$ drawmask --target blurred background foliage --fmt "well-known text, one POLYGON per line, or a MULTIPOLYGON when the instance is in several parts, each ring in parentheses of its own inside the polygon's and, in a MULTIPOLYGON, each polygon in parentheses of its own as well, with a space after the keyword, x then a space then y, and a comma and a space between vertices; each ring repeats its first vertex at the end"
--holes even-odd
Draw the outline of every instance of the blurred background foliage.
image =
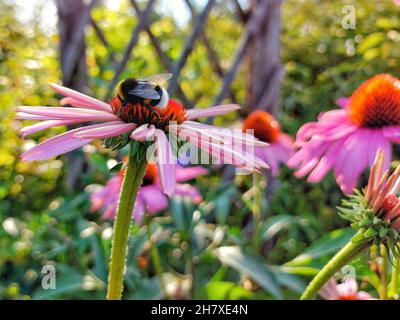
MULTIPOLYGON (((80 177, 86 187, 67 195, 64 186, 65 169, 63 158, 40 162, 24 163, 17 158, 19 154, 37 142, 66 129, 52 129, 21 140, 17 133, 22 123, 13 120, 15 105, 58 105, 57 97, 46 84, 60 79, 57 45, 56 10, 52 1, 32 1, 30 15, 24 16, 24 1, 2 0, 0 4, 0 182, 0 299, 57 299, 64 298, 103 299, 105 294, 112 222, 102 220, 100 214, 89 213, 89 192, 94 184, 104 184, 111 175, 108 171, 123 155, 105 150, 99 141, 83 149, 88 164, 80 177), (42 266, 46 264, 55 264, 57 272, 57 290, 41 290, 42 266)), ((266 186, 269 196, 263 207, 264 222, 260 229, 261 250, 257 254, 251 250, 249 228, 251 209, 247 196, 251 183, 251 177, 236 177, 234 183, 224 181, 218 171, 196 179, 204 200, 197 208, 185 199, 172 198, 170 209, 153 220, 152 232, 162 257, 169 289, 175 298, 239 299, 258 298, 297 298, 309 278, 352 234, 346 223, 338 218, 335 208, 342 196, 331 175, 315 186, 294 178, 290 169, 282 168, 278 181, 266 186)), ((400 52, 400 10, 390 1, 359 1, 285 0, 282 9, 282 59, 285 69, 281 107, 279 118, 283 130, 294 136, 301 124, 315 120, 319 112, 334 108, 337 97, 349 95, 365 79, 382 71, 398 76, 400 52), (341 27, 342 7, 352 3, 356 8, 356 28, 346 30, 341 27)), ((147 299, 160 297, 160 288, 149 257, 145 228, 134 225, 128 258, 126 298, 147 299)), ((221 82, 212 71, 204 47, 198 43, 183 71, 180 82, 186 94, 200 106, 210 106, 221 82)), ((92 17, 101 27, 118 59, 129 38, 132 27, 138 21, 127 1, 121 1, 119 7, 103 5, 94 9, 92 17)), ((234 11, 229 9, 213 10, 205 31, 214 45, 224 67, 228 67, 243 28, 235 22, 234 11)), ((105 47, 94 34, 93 28, 87 27, 88 86, 93 96, 104 97, 108 83, 114 75, 114 66, 105 47)), ((190 23, 159 7, 151 16, 153 33, 162 40, 162 49, 173 60, 179 57, 184 41, 191 31, 190 23)), ((164 71, 147 38, 143 33, 121 78, 131 75, 144 75, 164 71)), ((376 280, 363 259, 355 262, 363 286, 373 293, 376 280)), ((245 71, 242 67, 233 85, 239 101, 245 102, 245 71)), ((216 119, 221 126, 238 125, 240 119, 230 116, 216 119)))

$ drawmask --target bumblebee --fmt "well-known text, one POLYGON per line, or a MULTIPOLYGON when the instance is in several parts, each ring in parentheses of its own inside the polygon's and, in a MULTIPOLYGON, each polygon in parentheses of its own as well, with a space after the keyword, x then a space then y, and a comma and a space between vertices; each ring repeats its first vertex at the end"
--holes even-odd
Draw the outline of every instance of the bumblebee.
POLYGON ((162 74, 157 74, 144 78, 139 79, 133 78, 128 78, 119 82, 116 88, 118 98, 120 99, 122 107, 124 107, 128 104, 139 104, 144 106, 150 111, 154 113, 153 108, 163 109, 167 107, 169 99, 169 95, 167 91, 158 84, 171 78, 173 74, 167 73, 162 74))

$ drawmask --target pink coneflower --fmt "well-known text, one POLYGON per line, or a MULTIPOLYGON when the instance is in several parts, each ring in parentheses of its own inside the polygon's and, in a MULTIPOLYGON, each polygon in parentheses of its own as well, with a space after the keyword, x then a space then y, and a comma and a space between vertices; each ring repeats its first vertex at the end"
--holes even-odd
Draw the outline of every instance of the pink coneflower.
MULTIPOLYGON (((138 193, 134 209, 134 218, 137 223, 141 223, 145 212, 151 215, 153 215, 164 210, 168 207, 168 199, 163 193, 160 183, 157 167, 154 163, 149 163, 147 167, 143 182, 138 193)), ((105 186, 100 189, 93 192, 90 197, 91 203, 91 212, 104 208, 103 218, 110 219, 115 217, 120 193, 123 181, 124 169, 119 174, 113 177, 107 182, 105 186)), ((187 196, 191 198, 194 203, 200 203, 202 198, 197 188, 189 184, 178 183, 183 182, 196 178, 197 176, 209 173, 205 168, 199 166, 186 168, 178 165, 176 172, 176 181, 178 182, 175 186, 174 195, 187 196)))
POLYGON ((400 80, 388 74, 380 74, 366 81, 354 92, 350 98, 342 98, 337 101, 342 109, 329 111, 321 114, 317 122, 307 123, 297 132, 296 145, 300 148, 294 156, 288 162, 289 166, 298 170, 294 173, 298 178, 308 174, 308 182, 318 182, 332 169, 337 182, 344 193, 351 193, 356 185, 358 178, 365 168, 373 163, 376 152, 380 147, 386 155, 385 169, 389 166, 391 158, 391 142, 400 143, 400 80))
POLYGON ((320 296, 326 300, 373 300, 372 296, 368 293, 363 291, 358 291, 358 287, 357 283, 354 278, 348 277, 341 284, 337 284, 335 280, 331 279, 319 292, 320 296))
MULTIPOLYGON (((175 187, 175 171, 176 161, 170 141, 167 137, 174 136, 189 140, 198 147, 208 152, 222 161, 229 161, 235 165, 249 169, 256 170, 267 166, 263 161, 255 157, 252 153, 238 152, 238 148, 232 148, 226 138, 226 128, 222 133, 220 128, 191 121, 200 118, 221 115, 241 108, 236 105, 223 105, 202 109, 193 109, 187 110, 171 98, 165 108, 154 107, 152 111, 140 104, 127 103, 123 105, 119 96, 113 98, 109 104, 56 84, 52 84, 53 89, 65 97, 60 104, 67 104, 73 107, 59 107, 25 106, 17 107, 17 119, 28 120, 38 120, 42 122, 21 129, 24 136, 53 127, 93 121, 103 123, 88 125, 68 131, 47 140, 24 152, 21 157, 25 160, 44 160, 70 151, 89 143, 93 140, 107 138, 127 136, 134 140, 143 141, 156 137, 155 145, 157 152, 157 162, 161 185, 166 194, 172 195, 175 187)), ((249 135, 242 135, 238 137, 234 133, 230 133, 231 139, 240 140, 243 144, 260 145, 266 145, 249 135)))
POLYGON ((272 115, 265 111, 259 110, 253 112, 248 116, 246 118, 243 123, 243 130, 245 131, 250 129, 254 129, 254 136, 260 140, 269 144, 265 147, 255 147, 255 155, 266 162, 270 167, 273 175, 277 175, 279 171, 279 163, 286 163, 293 154, 293 146, 292 148, 293 140, 289 135, 282 133, 279 124, 272 115))

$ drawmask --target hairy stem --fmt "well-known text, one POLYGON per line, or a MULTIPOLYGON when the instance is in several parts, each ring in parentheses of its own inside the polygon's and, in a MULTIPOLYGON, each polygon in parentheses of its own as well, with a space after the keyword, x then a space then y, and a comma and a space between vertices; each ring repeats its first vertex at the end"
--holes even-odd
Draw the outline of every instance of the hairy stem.
POLYGON ((125 171, 116 219, 115 218, 112 246, 107 296, 107 300, 120 300, 122 296, 123 284, 123 279, 125 267, 125 263, 127 252, 127 247, 133 210, 138 191, 143 180, 147 165, 147 161, 145 157, 141 160, 133 160, 133 147, 131 146, 128 164, 125 171))
POLYGON ((367 249, 370 244, 369 242, 360 242, 354 243, 353 240, 364 230, 360 230, 334 257, 324 266, 309 284, 300 299, 303 300, 309 300, 313 298, 318 292, 329 280, 335 273, 365 250, 367 249))

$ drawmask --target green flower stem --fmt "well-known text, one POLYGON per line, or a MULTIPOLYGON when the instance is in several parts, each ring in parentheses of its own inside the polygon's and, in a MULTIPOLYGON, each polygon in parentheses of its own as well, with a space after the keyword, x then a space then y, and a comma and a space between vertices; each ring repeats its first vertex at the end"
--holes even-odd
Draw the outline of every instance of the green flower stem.
POLYGON ((133 147, 131 146, 128 164, 125 173, 116 217, 114 227, 109 276, 108 283, 107 300, 120 300, 122 296, 123 284, 123 279, 125 267, 125 263, 127 252, 127 246, 132 218, 132 214, 136 198, 139 188, 142 183, 144 175, 146 171, 147 161, 145 157, 141 160, 137 160, 133 159, 133 147))
POLYGON ((261 207, 262 203, 261 180, 261 175, 257 173, 253 173, 253 185, 254 190, 253 201, 253 224, 252 245, 254 252, 258 253, 259 247, 259 230, 261 219, 261 207))
POLYGON ((380 247, 380 254, 381 260, 379 263, 380 282, 379 289, 379 296, 380 300, 387 300, 388 297, 387 292, 388 281, 387 277, 388 269, 388 254, 385 245, 381 244, 380 247))
POLYGON ((331 277, 345 265, 355 258, 369 247, 370 243, 369 241, 353 242, 353 239, 356 239, 365 230, 360 230, 325 266, 324 266, 309 284, 300 299, 303 300, 309 300, 313 298, 324 285, 328 282, 331 277))
POLYGON ((400 261, 399 257, 395 256, 393 259, 394 259, 393 264, 392 271, 391 286, 391 290, 392 296, 395 296, 398 292, 399 272, 400 266, 400 261))
POLYGON ((145 217, 146 221, 147 233, 148 239, 150 246, 151 255, 153 264, 160 284, 161 290, 163 294, 166 299, 170 299, 170 297, 166 289, 166 286, 163 275, 163 269, 159 252, 158 251, 157 246, 154 242, 152 238, 151 230, 150 225, 150 221, 149 217, 145 217))

